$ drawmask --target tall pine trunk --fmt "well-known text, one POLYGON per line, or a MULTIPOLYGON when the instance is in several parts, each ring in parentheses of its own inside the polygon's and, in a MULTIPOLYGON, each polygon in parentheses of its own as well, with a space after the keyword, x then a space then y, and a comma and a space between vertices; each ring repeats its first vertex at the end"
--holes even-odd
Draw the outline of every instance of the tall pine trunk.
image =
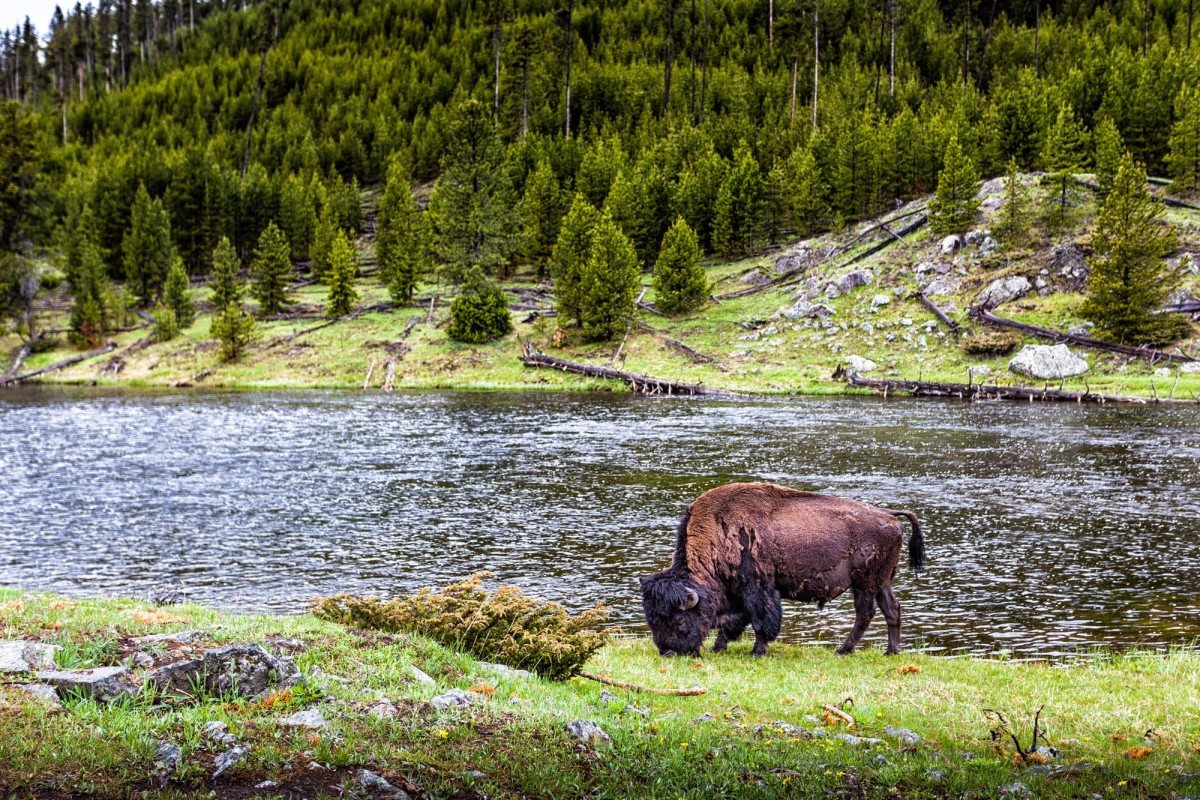
POLYGON ((814 131, 817 127, 818 123, 819 72, 819 0, 814 3, 814 59, 813 82, 812 125, 814 131))
POLYGON ((897 0, 890 0, 889 5, 890 29, 889 60, 889 97, 895 97, 895 50, 896 30, 897 0))
POLYGON ((669 115, 671 87, 672 69, 674 58, 674 8, 676 0, 666 0, 665 40, 664 89, 663 118, 669 115))
POLYGON ((568 0, 566 19, 566 33, 567 37, 566 58, 565 116, 565 138, 570 138, 571 132, 571 76, 573 45, 573 14, 574 0, 568 0))
POLYGON ((710 36, 709 9, 710 0, 704 0, 704 34, 702 58, 702 66, 698 121, 703 122, 706 93, 708 66, 709 68, 709 40, 710 36))

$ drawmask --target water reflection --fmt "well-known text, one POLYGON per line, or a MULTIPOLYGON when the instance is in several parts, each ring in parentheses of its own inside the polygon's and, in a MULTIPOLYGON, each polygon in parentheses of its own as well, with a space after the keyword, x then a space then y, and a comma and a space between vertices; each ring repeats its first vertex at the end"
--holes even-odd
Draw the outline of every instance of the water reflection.
MULTIPOLYGON (((634 580, 669 560, 675 522, 686 503, 709 487, 732 480, 763 479, 916 511, 925 523, 932 560, 925 574, 898 578, 908 643, 919 641, 934 651, 1055 655, 1094 645, 1165 645, 1200 637, 1200 596, 1196 591, 1200 546, 1200 417, 1193 408, 1169 409, 948 403, 840 398, 725 401, 639 398, 622 395, 261 393, 247 394, 112 394, 47 389, 0 393, 0 534, 0 583, 70 593, 142 594, 161 581, 182 581, 197 601, 238 609, 298 610, 313 595, 343 591, 386 594, 446 582, 480 569, 578 609, 604 599, 633 630, 642 624, 634 580)), ((848 597, 818 612, 812 606, 788 608, 783 636, 793 641, 839 641, 853 618, 848 597)), ((883 642, 881 619, 867 638, 883 642)))

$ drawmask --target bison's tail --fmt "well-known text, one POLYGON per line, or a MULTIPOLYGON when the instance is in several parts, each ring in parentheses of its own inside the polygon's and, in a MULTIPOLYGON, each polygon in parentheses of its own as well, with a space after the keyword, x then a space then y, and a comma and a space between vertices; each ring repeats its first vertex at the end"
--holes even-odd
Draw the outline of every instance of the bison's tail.
POLYGON ((917 516, 912 512, 904 510, 880 509, 893 516, 906 518, 912 526, 912 531, 909 541, 909 562, 912 569, 917 572, 921 571, 924 567, 925 551, 923 534, 917 516))

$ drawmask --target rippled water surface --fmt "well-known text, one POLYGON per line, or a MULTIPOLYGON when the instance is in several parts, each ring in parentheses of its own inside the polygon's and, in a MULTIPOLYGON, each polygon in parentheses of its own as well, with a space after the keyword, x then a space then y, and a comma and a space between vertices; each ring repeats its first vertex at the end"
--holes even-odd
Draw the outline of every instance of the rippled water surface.
MULTIPOLYGON (((314 595, 342 592, 388 594, 448 582, 480 569, 576 609, 602 599, 631 630, 642 626, 635 579, 669 562, 677 517, 696 494, 728 480, 768 480, 917 512, 925 527, 931 564, 919 577, 902 568, 896 587, 905 615, 905 639, 941 651, 1056 655, 1091 646, 1188 644, 1200 636, 1200 412, 1194 409, 950 403, 852 398, 712 401, 592 395, 438 393, 402 395, 301 392, 217 394, 109 394, 34 388, 0 395, 0 584, 75 594, 143 595, 160 582, 182 582, 192 600, 233 609, 299 610, 314 595)), ((785 640, 840 642, 853 616, 848 594, 824 609, 790 604, 785 613, 785 640)), ((873 623, 867 640, 883 642, 882 618, 873 623)))

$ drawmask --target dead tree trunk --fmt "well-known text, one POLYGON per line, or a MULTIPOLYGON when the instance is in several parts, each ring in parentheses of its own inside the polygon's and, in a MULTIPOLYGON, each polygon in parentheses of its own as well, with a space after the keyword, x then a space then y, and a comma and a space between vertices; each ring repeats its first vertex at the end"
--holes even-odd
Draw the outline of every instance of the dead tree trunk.
POLYGON ((43 374, 70 366, 88 359, 102 355, 117 349, 117 344, 110 343, 101 348, 84 353, 42 368, 23 374, 5 378, 0 378, 0 386, 15 384, 43 374))
POLYGON ((1188 363, 1196 361, 1195 358, 1182 354, 1169 353, 1151 348, 1130 346, 1096 339, 1081 335, 1075 335, 1024 323, 998 316, 983 308, 976 307, 971 310, 971 316, 996 326, 1010 328, 1058 343, 1071 343, 1078 346, 1118 353, 1146 359, 1152 364, 1160 362, 1169 362, 1188 363))
POLYGON ((634 373, 630 373, 597 366, 564 360, 535 351, 528 342, 523 342, 523 351, 522 362, 527 367, 553 369, 594 378, 620 381, 629 384, 633 393, 652 395, 677 396, 737 396, 737 393, 711 388, 695 384, 686 384, 634 373))

